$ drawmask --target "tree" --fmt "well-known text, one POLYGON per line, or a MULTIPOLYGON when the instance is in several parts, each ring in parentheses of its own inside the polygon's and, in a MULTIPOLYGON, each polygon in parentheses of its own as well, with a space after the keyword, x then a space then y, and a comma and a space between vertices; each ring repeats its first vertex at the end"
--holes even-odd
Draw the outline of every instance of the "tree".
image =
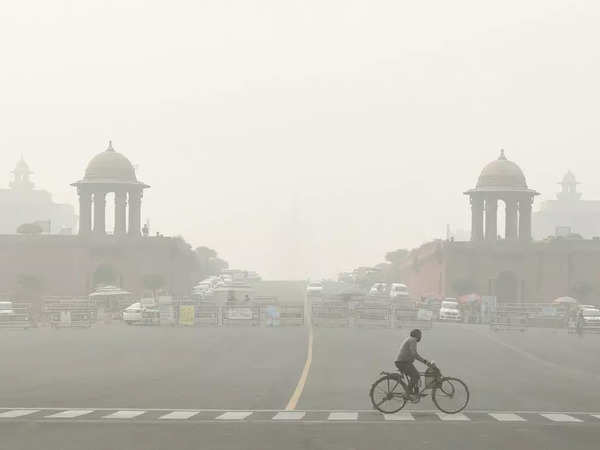
POLYGON ((455 293, 460 296, 472 293, 475 289, 475 284, 472 279, 466 278, 457 278, 452 283, 452 288, 455 293))
POLYGON ((393 264, 399 264, 405 261, 408 257, 410 252, 406 249, 397 249, 397 250, 386 253, 385 257, 386 261, 387 261, 393 264))
POLYGON ((43 231, 40 225, 35 223, 27 223, 20 225, 17 229, 17 233, 19 234, 36 235, 41 234, 43 231))
POLYGON ((155 303, 157 299, 157 291, 166 285, 166 280, 162 274, 148 274, 143 276, 142 283, 144 288, 152 291, 155 303))
POLYGON ((203 246, 195 249, 196 260, 200 278, 204 278, 213 275, 217 275, 230 266, 225 260, 218 257, 218 255, 216 251, 207 247, 203 246))
POLYGON ((94 286, 100 285, 104 285, 114 283, 117 278, 117 276, 113 266, 109 264, 101 264, 96 270, 93 275, 94 286))

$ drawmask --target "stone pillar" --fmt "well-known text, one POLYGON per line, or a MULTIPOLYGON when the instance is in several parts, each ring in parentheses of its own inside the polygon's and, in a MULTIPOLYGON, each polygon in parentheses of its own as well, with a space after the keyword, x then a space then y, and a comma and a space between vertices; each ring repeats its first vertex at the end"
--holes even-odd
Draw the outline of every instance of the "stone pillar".
POLYGON ((94 234, 105 234, 106 232, 105 216, 106 198, 106 192, 94 192, 94 234))
POLYGON ((519 239, 522 241, 530 241, 532 238, 532 197, 523 197, 519 202, 519 239))
POLYGON ((126 192, 115 191, 115 213, 114 217, 115 221, 114 228, 114 235, 126 235, 126 218, 127 196, 126 192))
POLYGON ((489 198, 485 200, 485 240, 490 241, 497 241, 497 212, 498 200, 495 198, 489 198))
POLYGON ((134 236, 140 236, 141 232, 141 207, 142 191, 141 190, 137 191, 129 191, 129 235, 134 236))
POLYGON ((516 199, 510 199, 505 201, 506 206, 505 231, 505 239, 510 240, 517 240, 518 236, 518 204, 516 199))
POLYGON ((477 196, 471 196, 471 212, 472 216, 471 229, 471 241, 479 241, 483 240, 484 236, 483 212, 484 208, 484 204, 483 199, 477 196))
POLYGON ((91 210, 92 200, 91 193, 83 190, 80 188, 78 192, 79 196, 79 235, 88 235, 91 231, 91 226, 92 208, 91 210))

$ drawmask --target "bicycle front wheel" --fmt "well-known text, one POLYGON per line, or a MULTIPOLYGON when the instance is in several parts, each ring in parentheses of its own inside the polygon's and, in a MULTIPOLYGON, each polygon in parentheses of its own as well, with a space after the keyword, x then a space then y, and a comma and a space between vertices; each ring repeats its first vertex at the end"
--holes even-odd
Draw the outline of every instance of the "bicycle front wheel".
POLYGON ((467 406, 470 396, 469 389, 463 381, 457 378, 447 377, 443 377, 432 391, 432 400, 438 409, 445 413, 452 414, 460 412, 467 406))
POLYGON ((401 410, 406 405, 405 390, 405 386, 399 378, 395 378, 388 376, 383 376, 374 383, 371 388, 369 394, 374 408, 385 414, 392 414, 401 410))

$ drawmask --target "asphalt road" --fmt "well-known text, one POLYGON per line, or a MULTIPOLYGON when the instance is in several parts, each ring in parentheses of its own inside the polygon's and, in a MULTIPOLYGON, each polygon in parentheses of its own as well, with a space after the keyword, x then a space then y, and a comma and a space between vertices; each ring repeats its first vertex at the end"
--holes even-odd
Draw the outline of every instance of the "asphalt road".
POLYGON ((202 328, 132 327, 116 324, 78 330, 4 330, 0 332, 0 449, 295 449, 482 449, 596 449, 600 442, 600 335, 570 336, 564 330, 531 329, 526 332, 492 332, 486 327, 438 323, 426 333, 420 349, 423 355, 436 361, 445 374, 462 378, 470 387, 472 398, 463 420, 451 421, 437 415, 430 399, 406 407, 410 420, 391 420, 371 410, 367 391, 381 369, 390 369, 406 330, 313 328, 312 358, 296 409, 298 415, 288 420, 273 420, 293 396, 306 364, 309 330, 303 327, 269 328, 202 328), (499 412, 518 415, 520 421, 502 421, 491 415, 499 412), (66 411, 76 411, 77 416, 59 416, 66 411), (162 418, 175 413, 174 421, 162 418), (542 415, 563 412, 563 416, 542 415))

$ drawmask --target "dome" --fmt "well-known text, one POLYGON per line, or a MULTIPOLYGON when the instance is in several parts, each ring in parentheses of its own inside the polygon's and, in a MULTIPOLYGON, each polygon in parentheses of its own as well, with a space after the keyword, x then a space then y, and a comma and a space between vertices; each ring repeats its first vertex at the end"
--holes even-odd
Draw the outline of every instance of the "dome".
POLYGON ((130 161, 124 156, 113 149, 111 141, 108 148, 103 152, 95 156, 89 163, 85 172, 84 180, 89 181, 99 180, 121 182, 137 182, 134 168, 130 161))
POLYGON ((564 176, 562 182, 562 184, 580 184, 578 183, 577 183, 575 175, 569 170, 564 176))
POLYGON ((480 175, 477 184, 477 189, 524 190, 528 189, 525 177, 519 166, 515 163, 506 159, 503 149, 499 158, 485 166, 480 175))

